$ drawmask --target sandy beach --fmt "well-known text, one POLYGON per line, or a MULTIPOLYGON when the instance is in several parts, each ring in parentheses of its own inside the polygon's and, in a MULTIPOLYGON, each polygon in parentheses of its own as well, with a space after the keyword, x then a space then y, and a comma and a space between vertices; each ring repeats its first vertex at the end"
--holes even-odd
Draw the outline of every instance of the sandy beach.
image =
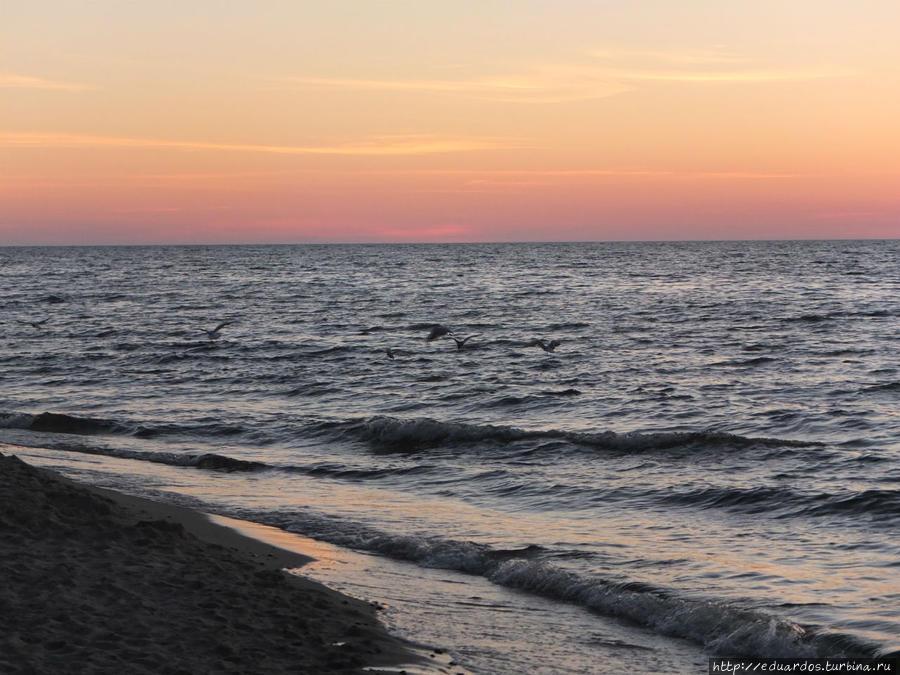
POLYGON ((350 673, 372 666, 392 672, 453 672, 427 663, 428 657, 387 633, 376 617, 376 607, 282 570, 302 566, 309 558, 272 546, 212 523, 204 514, 75 483, 48 470, 35 468, 8 454, 0 456, 0 671, 7 673, 250 673, 350 673))

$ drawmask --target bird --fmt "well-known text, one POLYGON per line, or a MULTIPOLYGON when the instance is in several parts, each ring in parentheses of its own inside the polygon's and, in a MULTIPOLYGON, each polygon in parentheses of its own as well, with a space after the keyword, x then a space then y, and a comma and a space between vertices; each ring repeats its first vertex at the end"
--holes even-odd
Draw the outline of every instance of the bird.
POLYGON ((425 341, 429 342, 434 340, 446 336, 444 335, 452 334, 451 330, 445 326, 440 324, 435 324, 428 335, 425 339, 425 341))
POLYGON ((466 343, 469 340, 481 334, 473 334, 461 339, 451 335, 451 337, 455 342, 458 350, 463 350, 466 343))
POLYGON ((40 330, 45 323, 49 320, 49 316, 41 320, 29 321, 19 321, 23 324, 32 326, 35 329, 40 330))
POLYGON ((233 322, 227 321, 222 322, 212 330, 206 329, 199 329, 204 332, 205 332, 210 340, 218 339, 221 333, 221 329, 233 322))
POLYGON ((528 346, 537 346, 546 352, 552 352, 562 343, 558 340, 554 340, 548 341, 541 339, 536 338, 529 342, 528 346))
POLYGON ((395 358, 395 353, 392 348, 389 347, 384 350, 386 354, 389 359, 394 360, 395 358))

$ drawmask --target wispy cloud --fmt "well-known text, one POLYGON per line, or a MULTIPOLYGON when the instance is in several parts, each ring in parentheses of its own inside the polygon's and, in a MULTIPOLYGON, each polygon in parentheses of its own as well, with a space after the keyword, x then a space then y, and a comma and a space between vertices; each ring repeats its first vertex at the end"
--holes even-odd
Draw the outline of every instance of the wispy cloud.
POLYGON ((453 240, 465 240, 471 237, 473 230, 470 226, 459 223, 443 223, 445 224, 425 225, 419 224, 409 227, 375 227, 376 236, 405 240, 427 240, 437 238, 445 238, 453 240))
POLYGON ((724 46, 710 49, 665 50, 643 50, 611 48, 589 50, 588 54, 594 61, 591 67, 595 70, 604 72, 611 78, 627 82, 652 81, 710 83, 739 82, 794 81, 839 77, 849 75, 853 72, 843 67, 793 65, 789 67, 768 65, 729 51, 724 46))
POLYGON ((599 168, 593 169, 522 170, 445 170, 439 169, 412 171, 401 170, 386 172, 399 175, 413 174, 418 178, 429 176, 435 178, 431 186, 414 189, 418 193, 451 194, 521 194, 543 189, 556 189, 568 185, 597 185, 609 180, 619 184, 623 181, 645 182, 653 184, 666 183, 683 183, 710 181, 735 182, 758 181, 777 181, 802 178, 804 174, 773 171, 689 170, 630 168, 599 168))
POLYGON ((62 82, 27 76, 7 74, 0 74, 0 88, 40 89, 45 90, 76 91, 81 91, 95 89, 96 87, 83 84, 62 82))
POLYGON ((546 69, 538 69, 526 74, 469 79, 417 79, 403 80, 305 77, 282 77, 281 82, 295 86, 368 91, 382 91, 454 94, 501 102, 550 103, 597 99, 611 96, 630 90, 631 86, 604 78, 591 77, 586 73, 551 72, 546 69))
POLYGON ((652 81, 709 83, 772 82, 780 82, 811 80, 845 76, 851 74, 849 70, 827 69, 808 69, 804 70, 796 69, 736 69, 732 70, 702 71, 629 70, 611 72, 611 75, 629 81, 652 81))
POLYGON ((730 53, 723 45, 706 49, 685 49, 675 50, 641 49, 614 47, 597 48, 588 50, 587 55, 595 59, 612 62, 669 64, 671 66, 692 66, 734 64, 746 64, 750 60, 746 57, 730 53))
POLYGON ((539 64, 521 71, 484 77, 448 79, 323 77, 303 76, 283 77, 276 80, 283 86, 359 91, 447 94, 502 102, 549 103, 590 100, 608 97, 634 90, 649 82, 720 83, 752 83, 807 80, 846 76, 853 73, 847 69, 834 67, 786 67, 765 65, 721 49, 668 51, 610 49, 596 49, 586 53, 584 59, 576 63, 539 64))
POLYGON ((803 174, 789 172, 767 171, 692 170, 653 169, 637 168, 599 168, 595 169, 505 170, 444 170, 440 169, 415 171, 420 175, 446 175, 473 176, 469 183, 506 182, 517 182, 538 179, 591 177, 651 177, 695 178, 752 179, 781 179, 802 177, 803 174))
POLYGON ((397 136, 380 136, 353 142, 325 145, 277 145, 174 140, 99 136, 61 133, 26 132, 0 132, 0 145, 11 147, 93 148, 116 148, 141 149, 163 148, 193 151, 214 151, 304 155, 370 156, 415 155, 464 152, 524 147, 513 140, 482 138, 449 138, 421 135, 397 136))

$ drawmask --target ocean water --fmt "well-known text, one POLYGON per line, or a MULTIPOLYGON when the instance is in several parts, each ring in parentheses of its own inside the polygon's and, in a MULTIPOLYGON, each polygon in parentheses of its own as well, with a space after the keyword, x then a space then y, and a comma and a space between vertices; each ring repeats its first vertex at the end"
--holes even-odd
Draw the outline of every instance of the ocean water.
POLYGON ((309 574, 388 605, 387 620, 398 631, 446 648, 473 673, 517 673, 524 659, 534 673, 704 671, 708 656, 873 656, 900 648, 900 241, 852 241, 316 246, 0 248, 4 327, 0 340, 0 441, 29 446, 23 458, 84 480, 273 526, 353 552, 355 563, 312 565, 309 574), (425 342, 434 324, 447 325, 453 335, 425 342), (536 339, 560 341, 552 352, 531 344, 536 339), (203 332, 228 321, 216 339, 203 332))

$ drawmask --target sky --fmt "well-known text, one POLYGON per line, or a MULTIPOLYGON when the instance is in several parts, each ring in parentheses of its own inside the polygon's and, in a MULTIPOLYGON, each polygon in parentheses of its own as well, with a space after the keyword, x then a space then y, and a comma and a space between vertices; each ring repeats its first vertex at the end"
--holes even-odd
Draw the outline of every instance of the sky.
POLYGON ((360 0, 5 0, 0 7, 0 245, 57 244, 553 241, 851 238, 900 237, 900 2, 893 0, 360 0))

